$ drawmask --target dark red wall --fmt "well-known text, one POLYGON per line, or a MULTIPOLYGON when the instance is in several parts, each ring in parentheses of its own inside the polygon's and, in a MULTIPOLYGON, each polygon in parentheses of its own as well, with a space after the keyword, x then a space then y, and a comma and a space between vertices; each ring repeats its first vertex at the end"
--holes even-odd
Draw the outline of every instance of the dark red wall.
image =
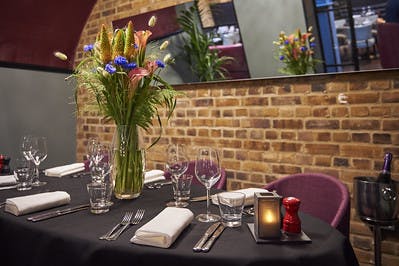
POLYGON ((9 64, 16 64, 65 69, 72 69, 74 58, 76 48, 78 44, 81 32, 94 5, 97 0, 70 0, 66 1, 44 0, 7 0, 0 3, 0 65, 9 64), (68 62, 63 62, 52 55, 56 51, 61 51, 68 55, 68 62))

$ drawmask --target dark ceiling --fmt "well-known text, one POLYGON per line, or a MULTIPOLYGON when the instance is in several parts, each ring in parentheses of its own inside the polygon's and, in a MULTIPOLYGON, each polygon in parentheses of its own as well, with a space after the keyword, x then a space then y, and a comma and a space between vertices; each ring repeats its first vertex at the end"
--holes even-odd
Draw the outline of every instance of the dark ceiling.
POLYGON ((66 1, 46 0, 5 0, 0 2, 0 66, 5 65, 12 65, 26 67, 33 67, 55 69, 62 69, 71 70, 73 66, 75 51, 79 41, 80 35, 91 12, 96 0, 70 0, 66 1), (64 62, 54 57, 53 52, 60 51, 68 55, 68 61, 64 62))

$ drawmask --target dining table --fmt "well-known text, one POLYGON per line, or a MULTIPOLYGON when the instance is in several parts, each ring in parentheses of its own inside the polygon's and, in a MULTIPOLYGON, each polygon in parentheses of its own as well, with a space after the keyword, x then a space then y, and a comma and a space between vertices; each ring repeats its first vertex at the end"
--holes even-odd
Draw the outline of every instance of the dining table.
MULTIPOLYGON (((165 204, 172 199, 172 187, 167 185, 157 189, 149 189, 145 187, 138 198, 129 200, 112 199, 113 203, 109 212, 102 214, 93 214, 88 209, 37 222, 27 220, 32 214, 16 216, 0 209, 0 261, 2 265, 13 266, 36 265, 67 266, 86 266, 169 265, 208 265, 273 265, 284 266, 301 265, 348 266, 359 265, 349 240, 337 230, 318 218, 299 212, 303 232, 310 238, 311 242, 275 243, 256 243, 247 223, 254 223, 254 216, 243 215, 242 226, 234 228, 226 228, 213 245, 209 252, 194 252, 193 247, 211 224, 199 222, 195 219, 187 226, 169 248, 163 248, 134 244, 130 241, 136 230, 152 219, 165 208, 165 204), (145 209, 145 215, 140 223, 129 228, 115 241, 101 240, 98 238, 120 221, 126 211, 135 211, 140 208, 145 209)), ((89 199, 86 186, 91 180, 90 175, 72 175, 61 177, 48 177, 41 174, 40 179, 47 182, 46 186, 35 187, 27 191, 17 191, 16 189, 0 190, 0 203, 8 198, 53 191, 65 191, 71 195, 70 204, 52 209, 60 209, 81 204, 87 204, 89 199)), ((195 216, 206 211, 206 201, 190 202, 188 207, 195 216)), ((191 185, 191 197, 201 196, 205 194, 205 187, 198 185, 191 185)), ((214 213, 219 213, 218 206, 212 204, 209 209, 214 213)), ((44 210, 33 214, 39 214, 50 210, 44 210)), ((211 194, 220 191, 212 189, 211 194)))

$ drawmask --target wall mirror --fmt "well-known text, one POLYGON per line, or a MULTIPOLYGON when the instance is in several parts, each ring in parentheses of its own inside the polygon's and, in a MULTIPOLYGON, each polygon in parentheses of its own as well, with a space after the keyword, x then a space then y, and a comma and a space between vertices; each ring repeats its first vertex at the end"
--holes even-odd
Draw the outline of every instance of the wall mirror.
MULTIPOLYGON (((204 32, 213 36, 214 44, 210 49, 218 49, 222 55, 232 56, 237 60, 228 68, 230 73, 229 79, 261 78, 279 76, 284 75, 278 71, 282 65, 276 58, 276 48, 272 41, 277 40, 279 33, 283 31, 289 34, 300 28, 303 32, 311 25, 316 40, 315 57, 322 61, 312 73, 329 73, 378 69, 382 69, 380 54, 378 47, 378 22, 385 17, 386 0, 252 0, 250 5, 247 0, 213 0, 201 1, 197 3, 200 9, 205 9, 205 16, 201 14, 200 19, 201 27, 204 32), (360 31, 366 31, 365 37, 361 35, 360 31)), ((158 17, 158 24, 163 25, 161 31, 154 34, 154 40, 161 42, 168 39, 172 44, 168 50, 176 57, 176 63, 162 74, 164 78, 173 84, 191 83, 200 81, 191 73, 189 65, 180 57, 183 33, 176 20, 181 10, 187 9, 196 2, 190 2, 172 7, 118 20, 113 22, 114 27, 123 27, 129 19, 146 22, 150 16, 155 13, 158 17)))

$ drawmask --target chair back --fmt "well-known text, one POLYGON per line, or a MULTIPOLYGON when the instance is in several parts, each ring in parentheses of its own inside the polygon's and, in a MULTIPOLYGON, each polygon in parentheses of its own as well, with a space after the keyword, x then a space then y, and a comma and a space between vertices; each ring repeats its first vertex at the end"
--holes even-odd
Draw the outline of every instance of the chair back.
POLYGON ((384 23, 382 24, 378 24, 377 29, 377 37, 378 49, 380 56, 380 60, 382 68, 398 68, 399 66, 399 23, 384 23))
MULTIPOLYGON (((198 185, 202 185, 200 181, 196 178, 195 173, 195 161, 193 160, 194 161, 189 161, 189 163, 187 171, 186 170, 185 174, 189 174, 193 176, 193 180, 192 183, 198 185)), ((226 190, 226 178, 225 169, 223 168, 221 168, 221 174, 220 178, 213 187, 213 188, 226 190)), ((165 171, 165 175, 164 173, 165 178, 169 179, 171 178, 171 174, 167 171, 165 171)))
POLYGON ((292 196, 301 199, 300 211, 315 216, 328 223, 333 227, 339 230, 344 235, 349 237, 350 202, 350 198, 348 190, 344 184, 336 178, 322 173, 301 173, 284 177, 267 184, 264 188, 270 191, 276 190, 279 195, 286 197, 292 196))

